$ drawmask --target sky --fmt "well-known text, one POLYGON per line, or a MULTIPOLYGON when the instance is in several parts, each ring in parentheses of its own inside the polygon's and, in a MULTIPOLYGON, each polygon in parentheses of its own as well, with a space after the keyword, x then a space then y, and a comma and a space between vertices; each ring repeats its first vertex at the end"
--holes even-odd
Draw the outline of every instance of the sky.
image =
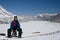
POLYGON ((14 13, 12 14, 21 15, 34 15, 44 13, 56 13, 60 12, 60 0, 0 0, 0 5, 2 6, 10 12, 14 13))

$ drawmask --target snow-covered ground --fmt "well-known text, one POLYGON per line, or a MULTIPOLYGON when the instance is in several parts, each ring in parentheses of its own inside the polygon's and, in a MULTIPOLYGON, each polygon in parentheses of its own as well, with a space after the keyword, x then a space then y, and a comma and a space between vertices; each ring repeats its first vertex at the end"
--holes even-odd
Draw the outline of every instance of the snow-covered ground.
MULTIPOLYGON (((56 22, 52 23, 54 22, 44 21, 30 21, 28 22, 20 23, 21 25, 21 27, 23 31, 22 37, 24 38, 14 38, 16 37, 11 38, 7 38, 4 36, 0 36, 0 40, 6 39, 7 40, 60 40, 60 23, 54 23, 56 22), (50 36, 49 34, 50 32, 50 36), (58 33, 58 31, 59 31, 59 32, 58 33), (53 32, 54 32, 54 33, 53 34, 53 32)), ((6 33, 7 35, 7 29, 9 28, 10 24, 0 24, 0 33, 6 33)))

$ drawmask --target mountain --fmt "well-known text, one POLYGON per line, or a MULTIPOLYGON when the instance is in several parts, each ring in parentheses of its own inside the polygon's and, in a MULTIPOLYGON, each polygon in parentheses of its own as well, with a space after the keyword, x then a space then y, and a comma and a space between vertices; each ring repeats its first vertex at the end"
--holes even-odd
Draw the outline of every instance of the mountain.
POLYGON ((11 19, 14 15, 10 12, 5 9, 0 5, 0 22, 7 21, 9 20, 7 19, 11 20, 11 19))
POLYGON ((9 12, 0 5, 0 17, 12 17, 14 15, 10 12, 9 12))
MULTIPOLYGON (((52 14, 46 13, 42 13, 40 14, 28 16, 18 16, 18 20, 22 22, 33 21, 59 21, 60 19, 60 13, 53 14, 52 12, 52 14)), ((4 21, 7 22, 7 21, 10 22, 13 18, 14 14, 12 14, 12 13, 8 11, 0 5, 0 22, 4 21), (8 19, 9 19, 9 20, 8 21, 8 19)))
POLYGON ((41 14, 43 13, 35 15, 27 16, 18 16, 18 19, 23 22, 32 21, 50 21, 59 20, 60 18, 60 14, 58 13, 53 14, 45 13, 41 14))
POLYGON ((24 18, 21 19, 24 19, 25 18, 25 20, 32 21, 50 21, 51 20, 51 16, 56 16, 58 14, 52 14, 46 13, 42 14, 43 13, 39 14, 32 16, 34 15, 30 16, 24 16, 24 18))
POLYGON ((54 16, 58 14, 53 14, 45 13, 43 14, 38 14, 37 18, 39 18, 37 19, 41 18, 41 20, 48 21, 51 19, 51 16, 54 16))
POLYGON ((51 17, 51 21, 60 22, 60 13, 56 14, 58 15, 52 16, 51 17))

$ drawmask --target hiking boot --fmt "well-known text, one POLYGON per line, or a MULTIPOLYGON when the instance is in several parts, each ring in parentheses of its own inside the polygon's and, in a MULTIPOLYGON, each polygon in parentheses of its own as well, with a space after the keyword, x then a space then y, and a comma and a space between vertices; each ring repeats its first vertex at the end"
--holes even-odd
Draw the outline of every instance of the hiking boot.
POLYGON ((18 36, 18 38, 21 38, 21 36, 18 36))

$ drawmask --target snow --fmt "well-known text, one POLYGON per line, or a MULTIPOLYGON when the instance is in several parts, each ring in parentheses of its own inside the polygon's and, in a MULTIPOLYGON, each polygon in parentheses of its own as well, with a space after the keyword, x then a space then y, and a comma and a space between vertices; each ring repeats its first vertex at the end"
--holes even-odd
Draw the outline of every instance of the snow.
POLYGON ((8 11, 3 7, 0 5, 0 21, 4 22, 8 22, 9 23, 12 19, 14 16, 17 16, 8 11), (9 20, 8 21, 8 19, 9 19, 9 20))
MULTIPOLYGON (((60 27, 60 23, 51 22, 47 21, 30 21, 28 22, 20 23, 21 25, 22 30, 23 28, 23 32, 22 37, 24 38, 14 38, 16 37, 11 38, 7 38, 4 36, 0 36, 0 39, 3 40, 3 39, 8 40, 60 40, 60 27), (57 33, 49 35, 50 34, 46 35, 47 32, 48 33, 57 32, 55 31, 59 31, 59 33, 57 33), (32 34, 35 32, 41 32, 39 33, 32 34), (42 36, 40 34, 45 34, 45 35, 42 36), (39 35, 41 36, 37 36, 39 35), (34 37, 34 35, 35 35, 35 36, 34 37)), ((9 28, 10 24, 0 24, 0 33, 6 33, 7 35, 7 29, 9 28)))
POLYGON ((0 5, 0 11, 1 17, 8 17, 13 16, 12 13, 9 12, 0 5))

